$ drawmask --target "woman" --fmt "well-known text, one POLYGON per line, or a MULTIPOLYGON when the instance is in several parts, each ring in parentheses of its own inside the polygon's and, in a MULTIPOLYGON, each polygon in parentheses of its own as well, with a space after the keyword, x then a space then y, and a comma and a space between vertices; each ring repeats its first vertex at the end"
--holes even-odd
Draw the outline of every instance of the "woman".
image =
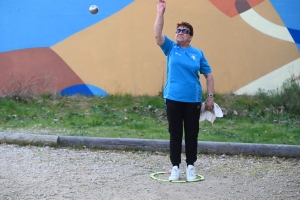
POLYGON ((166 105, 167 115, 169 125, 170 141, 170 159, 173 166, 169 180, 178 180, 180 177, 180 170, 179 165, 181 162, 182 140, 183 136, 183 128, 185 135, 185 147, 187 168, 186 169, 186 180, 189 181, 196 179, 194 163, 197 159, 197 150, 199 127, 199 121, 202 98, 202 89, 199 78, 199 71, 206 79, 208 97, 205 104, 206 110, 213 110, 214 101, 213 101, 214 81, 210 66, 207 61, 202 51, 190 45, 190 43, 193 37, 193 27, 187 22, 178 23, 175 36, 176 42, 174 42, 164 35, 162 33, 164 22, 164 14, 166 7, 166 3, 164 0, 160 0, 156 2, 157 10, 157 15, 154 27, 154 33, 157 44, 160 46, 167 58, 167 74, 166 83, 164 89, 164 97, 166 105))

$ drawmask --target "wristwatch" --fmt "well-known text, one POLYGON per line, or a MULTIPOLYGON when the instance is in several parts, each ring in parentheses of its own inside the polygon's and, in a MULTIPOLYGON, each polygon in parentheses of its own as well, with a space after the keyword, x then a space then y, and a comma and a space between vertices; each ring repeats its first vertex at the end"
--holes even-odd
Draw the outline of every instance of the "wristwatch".
POLYGON ((206 97, 214 97, 214 95, 210 93, 206 95, 208 96, 206 97))

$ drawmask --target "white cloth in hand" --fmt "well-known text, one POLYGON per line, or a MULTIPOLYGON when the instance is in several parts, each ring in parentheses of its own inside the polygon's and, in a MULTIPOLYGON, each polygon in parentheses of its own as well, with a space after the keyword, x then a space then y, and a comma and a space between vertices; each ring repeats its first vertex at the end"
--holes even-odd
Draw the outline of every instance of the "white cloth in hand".
POLYGON ((206 110, 205 107, 205 102, 202 102, 201 110, 200 115, 200 120, 199 120, 200 122, 206 120, 210 121, 212 124, 216 118, 219 117, 223 117, 223 113, 221 109, 218 104, 214 103, 214 107, 213 111, 206 110))

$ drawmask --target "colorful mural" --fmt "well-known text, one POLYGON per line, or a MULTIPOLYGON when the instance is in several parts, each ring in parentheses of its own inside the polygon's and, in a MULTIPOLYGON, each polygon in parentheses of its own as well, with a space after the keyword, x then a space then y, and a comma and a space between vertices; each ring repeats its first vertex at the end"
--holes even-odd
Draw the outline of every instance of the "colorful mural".
POLYGON ((0 77, 2 85, 8 82, 10 78, 9 73, 22 71, 22 74, 27 74, 28 78, 34 75, 35 77, 54 76, 57 83, 57 90, 62 94, 70 95, 75 94, 95 95, 106 96, 107 92, 96 86, 86 84, 72 69, 56 52, 51 49, 52 46, 61 42, 65 39, 101 21, 119 11, 129 4, 133 2, 132 0, 114 1, 99 1, 98 5, 103 11, 96 15, 91 15, 87 8, 95 1, 87 0, 78 0, 74 3, 69 1, 56 2, 52 0, 45 0, 41 1, 33 0, 28 0, 19 2, 13 0, 7 1, 1 0, 0 5, 1 18, 0 25, 1 29, 0 46, 0 65, 1 73, 0 77))
MULTIPOLYGON (((117 0, 107 1, 83 0, 63 1, 45 0, 41 1, 35 0, 0 0, 0 86, 4 87, 11 79, 10 73, 22 73, 25 77, 45 77, 52 76, 55 81, 55 91, 68 95, 77 94, 104 96, 111 94, 120 94, 129 93, 135 95, 156 95, 162 91, 165 78, 165 58, 156 44, 153 34, 153 27, 156 15, 155 1, 135 0, 117 0), (88 9, 93 3, 99 7, 99 12, 94 15, 90 14, 88 9)), ((212 67, 215 80, 215 90, 220 93, 234 92, 238 94, 247 93, 254 93, 259 88, 268 90, 277 88, 292 74, 300 77, 300 2, 295 0, 190 0, 186 4, 176 1, 167 1, 167 10, 165 16, 164 34, 173 37, 176 23, 183 21, 187 21, 193 25, 195 33, 192 44, 204 51, 212 67)))

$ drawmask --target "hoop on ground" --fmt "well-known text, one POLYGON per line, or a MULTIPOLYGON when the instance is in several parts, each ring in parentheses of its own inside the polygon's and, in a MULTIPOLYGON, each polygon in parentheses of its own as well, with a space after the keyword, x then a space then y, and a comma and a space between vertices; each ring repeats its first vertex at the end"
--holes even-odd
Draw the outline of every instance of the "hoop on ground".
MULTIPOLYGON (((168 174, 168 172, 157 172, 150 174, 150 177, 155 180, 162 182, 167 182, 178 183, 193 182, 203 181, 204 180, 204 176, 200 175, 201 174, 196 174, 197 178, 193 180, 189 181, 185 180, 177 180, 169 181, 171 180, 157 178, 156 176, 162 174, 168 174)), ((185 174, 183 171, 181 174, 185 174)))

